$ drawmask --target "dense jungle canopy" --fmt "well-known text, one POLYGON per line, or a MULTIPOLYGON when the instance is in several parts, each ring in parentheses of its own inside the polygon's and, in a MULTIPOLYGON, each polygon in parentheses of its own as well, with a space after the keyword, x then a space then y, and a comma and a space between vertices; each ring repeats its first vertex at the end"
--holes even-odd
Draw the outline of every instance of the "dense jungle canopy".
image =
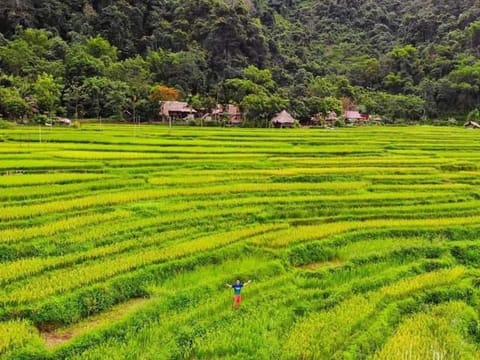
POLYGON ((7 118, 31 117, 38 113, 86 117, 112 117, 130 119, 134 112, 143 120, 154 120, 158 115, 158 104, 151 99, 152 88, 159 84, 178 89, 183 99, 198 107, 207 107, 217 103, 237 103, 251 120, 259 121, 286 107, 300 120, 308 120, 313 114, 354 109, 396 120, 405 120, 462 118, 480 106, 480 1, 476 0, 231 0, 47 0, 3 0, 0 4, 0 113, 7 118))

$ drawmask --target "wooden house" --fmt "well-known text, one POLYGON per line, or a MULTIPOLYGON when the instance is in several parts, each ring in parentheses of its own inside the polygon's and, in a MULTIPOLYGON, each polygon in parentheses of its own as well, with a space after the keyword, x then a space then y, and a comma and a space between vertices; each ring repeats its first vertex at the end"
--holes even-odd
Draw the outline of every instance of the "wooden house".
POLYGON ((480 129, 480 124, 474 121, 467 121, 469 122, 465 123, 464 127, 467 128, 476 129, 480 129))
POLYGON ((362 114, 358 111, 353 111, 349 110, 351 111, 345 111, 344 115, 345 121, 346 124, 351 125, 365 124, 366 123, 370 120, 370 116, 367 114, 362 114))
POLYGON ((191 108, 188 103, 184 102, 176 101, 166 101, 162 103, 160 115, 164 118, 175 120, 186 120, 190 118, 194 117, 197 111, 191 108))

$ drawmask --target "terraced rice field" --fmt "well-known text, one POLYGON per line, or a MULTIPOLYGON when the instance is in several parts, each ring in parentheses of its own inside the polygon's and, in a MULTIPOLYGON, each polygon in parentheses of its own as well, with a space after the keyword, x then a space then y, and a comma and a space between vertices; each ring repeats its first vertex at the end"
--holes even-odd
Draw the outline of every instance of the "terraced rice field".
POLYGON ((335 131, 310 130, 168 129, 161 127, 89 126, 78 129, 49 129, 25 128, 0 131, 0 359, 480 359, 480 133, 461 129, 423 127, 346 129, 335 131), (239 311, 231 309, 232 291, 223 285, 238 278, 254 281, 244 292, 244 301, 239 311))

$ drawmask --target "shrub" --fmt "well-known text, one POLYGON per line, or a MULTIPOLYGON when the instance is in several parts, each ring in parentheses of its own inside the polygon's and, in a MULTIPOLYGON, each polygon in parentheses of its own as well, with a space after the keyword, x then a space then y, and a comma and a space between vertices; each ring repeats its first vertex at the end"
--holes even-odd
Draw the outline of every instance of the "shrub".
POLYGON ((207 120, 203 122, 203 125, 206 127, 215 127, 219 125, 217 121, 213 120, 207 120))
POLYGON ((316 243, 312 244, 307 244, 302 246, 298 246, 289 251, 288 256, 288 260, 291 265, 296 266, 304 265, 315 262, 326 261, 332 261, 336 256, 336 252, 332 249, 316 243))
POLYGON ((448 121, 448 125, 451 126, 456 126, 458 125, 458 121, 454 118, 450 118, 446 121, 448 121))
POLYGON ((0 88, 0 110, 5 114, 7 118, 14 119, 18 119, 23 117, 30 113, 30 107, 26 100, 21 96, 16 89, 10 88, 0 88))
POLYGON ((33 121, 38 124, 40 125, 44 125, 50 122, 50 120, 48 116, 43 114, 38 114, 34 116, 33 121))
POLYGON ((12 128, 13 125, 9 122, 5 120, 0 119, 0 129, 7 129, 12 128))
POLYGON ((462 247, 456 246, 451 249, 451 253, 461 264, 470 265, 480 265, 480 246, 462 247))

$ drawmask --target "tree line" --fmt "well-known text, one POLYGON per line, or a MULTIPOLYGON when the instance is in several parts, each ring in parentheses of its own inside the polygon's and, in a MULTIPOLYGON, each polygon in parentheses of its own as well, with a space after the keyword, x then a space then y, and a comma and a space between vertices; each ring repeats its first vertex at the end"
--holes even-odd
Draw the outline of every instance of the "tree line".
POLYGON ((0 113, 7 118, 31 118, 42 115, 63 115, 73 117, 155 120, 159 117, 158 86, 176 88, 180 98, 197 107, 207 108, 219 103, 234 103, 240 106, 253 125, 262 126, 276 112, 286 108, 300 121, 308 121, 312 115, 353 109, 395 120, 411 120, 462 117, 480 106, 480 62, 478 58, 480 47, 480 5, 474 0, 461 1, 441 0, 432 4, 417 0, 348 1, 344 0, 311 1, 301 0, 282 1, 268 0, 144 0, 60 1, 8 0, 0 4, 0 113))

